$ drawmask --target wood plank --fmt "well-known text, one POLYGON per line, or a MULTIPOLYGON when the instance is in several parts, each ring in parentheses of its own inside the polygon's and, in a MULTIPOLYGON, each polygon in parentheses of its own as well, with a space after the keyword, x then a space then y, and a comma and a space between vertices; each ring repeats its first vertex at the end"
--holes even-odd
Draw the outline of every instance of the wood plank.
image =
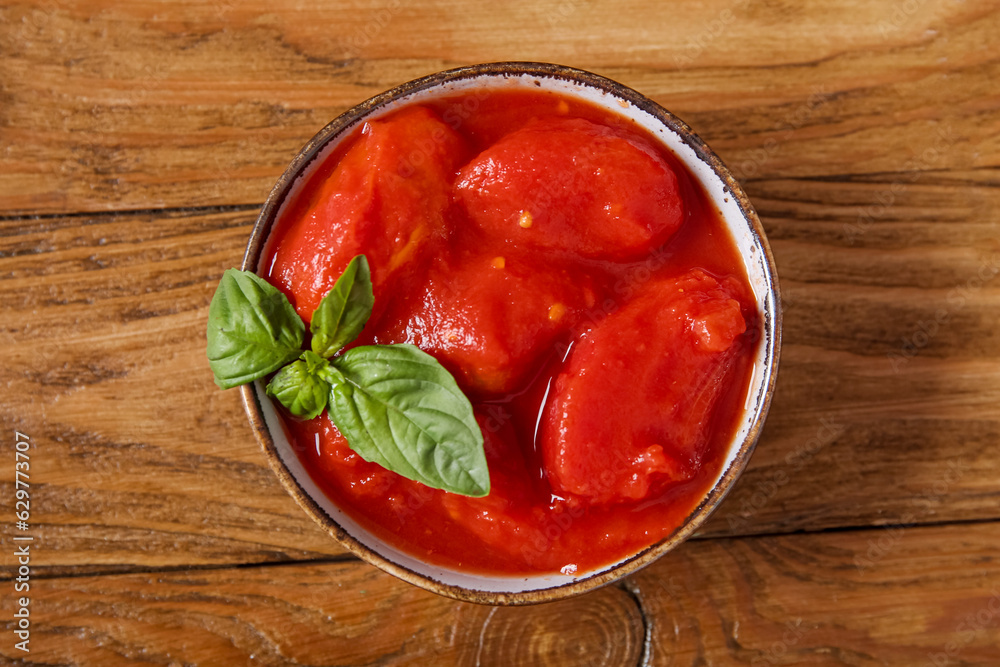
POLYGON ((939 174, 913 175, 895 174, 857 180, 781 180, 755 182, 757 204, 775 252, 784 306, 784 345, 775 400, 753 463, 704 533, 731 535, 731 531, 776 532, 853 525, 993 517, 999 488, 987 480, 999 457, 997 357, 1000 341, 994 324, 1000 319, 1000 196, 992 178, 976 170, 952 175, 947 185, 939 183, 939 174), (859 220, 881 196, 887 203, 876 216, 859 220))
MULTIPOLYGON (((216 389, 204 359, 204 327, 209 300, 222 270, 239 262, 254 214, 253 209, 58 217, 0 221, 0 306, 7 315, 1 327, 0 424, 32 436, 35 525, 47 548, 37 567, 51 573, 279 561, 344 553, 294 505, 270 474, 248 427, 236 394, 216 389)), ((875 220, 851 245, 843 226, 855 223, 855 208, 888 181, 757 181, 762 216, 771 233, 786 296, 785 346, 775 402, 759 446, 743 479, 707 526, 704 535, 775 533, 846 526, 978 520, 998 518, 1000 443, 1000 344, 993 324, 1000 319, 1000 280, 975 281, 983 262, 992 261, 999 199, 998 189, 971 176, 946 190, 921 177, 898 194, 891 214, 875 220), (904 347, 940 309, 949 315, 921 347, 904 347), (960 288, 964 302, 949 297, 960 288)), ((2 468, 0 486, 10 489, 12 469, 2 468)))
POLYGON ((1000 641, 1000 528, 996 523, 934 527, 903 527, 809 535, 699 541, 680 549, 634 578, 646 617, 653 619, 653 664, 849 665, 983 665, 996 663, 1000 641))
MULTIPOLYGON (((87 566, 102 572, 150 563, 165 566, 276 561, 342 554, 342 550, 299 509, 270 473, 249 428, 238 393, 216 390, 205 357, 205 327, 208 305, 223 269, 238 263, 255 211, 83 217, 4 222, 0 228, 0 306, 6 316, 0 330, 2 350, 0 420, 5 436, 3 452, 11 451, 14 430, 30 436, 32 527, 46 549, 36 568, 87 566)), ((2 471, 4 494, 13 490, 13 465, 2 471)))
MULTIPOLYGON (((414 588, 359 562, 294 564, 107 576, 31 579, 30 654, 18 654, 11 641, 0 643, 0 656, 25 658, 24 664, 122 665, 127 664, 372 664, 537 665, 541 664, 662 665, 746 664, 757 665, 900 665, 989 664, 996 659, 1000 636, 1000 523, 692 541, 621 584, 562 602, 525 608, 492 608, 456 602, 414 588)), ((15 598, 4 595, 1 605, 5 619, 13 619, 15 598)))
POLYGON ((588 0, 567 0, 547 7, 523 0, 503 4, 484 22, 480 3, 453 0, 431 9, 399 2, 314 3, 281 13, 269 3, 118 3, 14 2, 0 7, 0 148, 0 211, 48 213, 260 203, 300 145, 343 110, 391 86, 448 67, 493 60, 505 54, 590 68, 633 86, 685 118, 729 162, 740 179, 835 176, 917 170, 993 167, 1000 144, 1000 106, 993 83, 1000 73, 995 40, 1000 24, 996 0, 883 4, 844 0, 809 7, 723 0, 682 6, 629 1, 609 5, 588 0), (796 39, 759 39, 776 32, 796 39))
MULTIPOLYGON (((636 599, 622 589, 608 588, 582 598, 534 608, 497 609, 452 601, 410 586, 359 561, 349 563, 288 565, 264 568, 216 569, 160 574, 45 579, 32 583, 31 598, 32 621, 31 652, 24 664, 63 662, 81 665, 151 664, 372 664, 395 665, 458 664, 566 664, 565 660, 598 654, 607 665, 636 665, 643 650, 643 623, 636 599), (523 655, 514 663, 498 662, 499 653, 514 650, 523 655)), ((0 655, 18 656, 8 641, 4 643, 0 655)), ((12 617, 12 604, 4 598, 5 617, 12 617)))

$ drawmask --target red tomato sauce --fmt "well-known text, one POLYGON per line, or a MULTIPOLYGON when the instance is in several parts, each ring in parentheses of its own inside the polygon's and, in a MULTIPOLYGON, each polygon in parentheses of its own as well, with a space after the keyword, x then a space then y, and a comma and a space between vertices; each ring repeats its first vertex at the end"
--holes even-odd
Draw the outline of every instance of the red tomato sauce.
POLYGON ((281 212, 267 251, 268 279, 286 294, 305 321, 353 256, 364 252, 372 268, 376 310, 356 344, 412 342, 433 355, 452 372, 472 402, 484 436, 492 493, 479 500, 435 490, 403 478, 355 455, 326 415, 304 422, 283 413, 286 427, 305 466, 322 490, 375 535, 418 558, 467 571, 507 574, 581 573, 621 560, 670 535, 701 502, 718 475, 745 399, 760 325, 754 298, 736 249, 717 212, 680 162, 630 121, 582 101, 541 91, 473 93, 403 109, 365 125, 320 163, 281 212))

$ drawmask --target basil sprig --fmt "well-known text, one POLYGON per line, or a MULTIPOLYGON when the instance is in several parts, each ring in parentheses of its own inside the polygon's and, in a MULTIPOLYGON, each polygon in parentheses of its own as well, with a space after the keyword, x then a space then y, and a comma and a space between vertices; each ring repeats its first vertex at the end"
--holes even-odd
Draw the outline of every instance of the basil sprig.
POLYGON ((470 403, 451 374, 432 357, 410 344, 358 346, 344 353, 343 348, 357 338, 372 313, 374 302, 369 265, 363 254, 355 257, 312 315, 310 350, 302 350, 305 326, 283 293, 253 273, 229 269, 223 276, 209 309, 208 358, 217 384, 223 389, 258 380, 276 371, 265 391, 298 417, 313 419, 325 410, 356 453, 370 461, 427 486, 474 497, 489 495, 490 483, 482 436, 470 403))

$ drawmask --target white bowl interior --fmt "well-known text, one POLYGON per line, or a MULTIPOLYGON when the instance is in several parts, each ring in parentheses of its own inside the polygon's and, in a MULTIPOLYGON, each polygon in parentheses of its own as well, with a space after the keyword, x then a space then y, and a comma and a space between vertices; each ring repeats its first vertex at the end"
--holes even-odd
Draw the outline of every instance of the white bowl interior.
MULTIPOLYGON (((390 113, 402 106, 473 90, 520 89, 538 90, 537 81, 545 89, 594 103, 634 121, 656 138, 679 159, 700 183, 711 203, 717 207, 744 261, 746 273, 756 296, 762 330, 742 415, 711 493, 716 503, 724 495, 735 476, 731 475, 726 488, 719 487, 720 482, 737 462, 741 450, 754 444, 747 439, 768 405, 767 390, 771 383, 778 335, 776 294, 770 287, 775 278, 766 252, 754 230, 751 211, 746 211, 729 187, 695 146, 656 116, 626 99, 597 87, 557 77, 533 73, 520 75, 489 73, 445 82, 434 87, 416 90, 376 108, 366 118, 374 119, 390 113)), ((551 589, 574 584, 609 572, 621 563, 611 563, 597 570, 578 572, 572 575, 558 574, 515 577, 471 574, 429 564, 391 546, 365 529, 327 498, 305 469, 285 434, 280 418, 265 393, 263 384, 258 380, 254 388, 278 456, 303 492, 324 512, 356 541, 388 561, 424 578, 449 586, 488 593, 518 593, 551 589)), ((362 120, 357 120, 331 139, 310 165, 319 164, 362 120)), ((682 528, 685 537, 707 518, 708 510, 682 528)), ((306 179, 300 175, 289 192, 291 197, 306 179)), ((257 266, 259 274, 268 267, 257 266)))

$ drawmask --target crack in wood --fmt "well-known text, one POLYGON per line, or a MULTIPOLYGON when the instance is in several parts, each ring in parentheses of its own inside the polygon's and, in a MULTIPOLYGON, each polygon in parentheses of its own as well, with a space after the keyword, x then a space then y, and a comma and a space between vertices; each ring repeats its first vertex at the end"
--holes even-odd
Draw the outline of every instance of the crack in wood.
POLYGON ((650 667, 652 658, 652 645, 654 629, 653 621, 643 603, 643 598, 640 586, 632 578, 627 578, 621 581, 619 588, 630 598, 637 608, 642 624, 642 649, 636 667, 650 667))

